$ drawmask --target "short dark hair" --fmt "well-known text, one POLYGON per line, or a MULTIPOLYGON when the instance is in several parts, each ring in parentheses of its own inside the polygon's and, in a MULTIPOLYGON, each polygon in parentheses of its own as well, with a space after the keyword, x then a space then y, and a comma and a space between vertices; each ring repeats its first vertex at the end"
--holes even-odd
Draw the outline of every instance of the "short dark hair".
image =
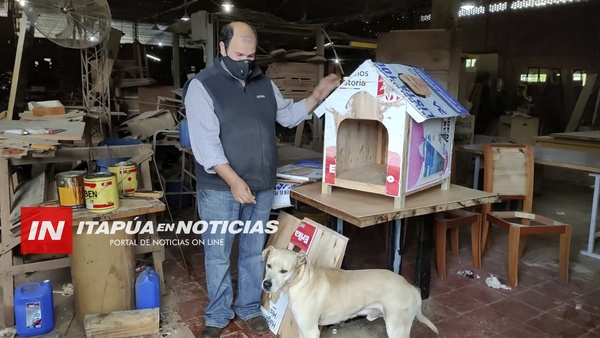
MULTIPOLYGON (((228 23, 221 28, 219 41, 224 43, 226 49, 228 48, 234 34, 234 30, 232 24, 228 23)), ((257 33, 255 28, 253 26, 246 22, 241 21, 251 27, 256 38, 258 39, 257 33)))

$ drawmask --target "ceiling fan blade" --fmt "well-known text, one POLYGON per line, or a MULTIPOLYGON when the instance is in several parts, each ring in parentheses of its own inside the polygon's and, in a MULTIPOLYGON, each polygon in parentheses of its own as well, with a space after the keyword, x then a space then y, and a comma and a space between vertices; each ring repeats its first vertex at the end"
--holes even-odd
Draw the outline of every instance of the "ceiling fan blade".
POLYGON ((56 40, 57 39, 66 39, 73 38, 74 34, 74 23, 72 19, 73 18, 68 17, 67 20, 67 24, 64 30, 61 32, 55 35, 56 40))

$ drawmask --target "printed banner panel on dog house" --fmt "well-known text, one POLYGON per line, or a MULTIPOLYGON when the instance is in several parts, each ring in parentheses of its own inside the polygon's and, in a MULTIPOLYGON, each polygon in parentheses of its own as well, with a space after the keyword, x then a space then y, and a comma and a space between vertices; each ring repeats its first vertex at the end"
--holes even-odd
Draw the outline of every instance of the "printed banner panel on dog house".
POLYGON ((367 60, 355 71, 314 111, 317 116, 325 116, 323 184, 338 185, 395 197, 417 191, 438 184, 449 176, 456 117, 469 114, 465 108, 421 68, 398 64, 378 63, 367 60))

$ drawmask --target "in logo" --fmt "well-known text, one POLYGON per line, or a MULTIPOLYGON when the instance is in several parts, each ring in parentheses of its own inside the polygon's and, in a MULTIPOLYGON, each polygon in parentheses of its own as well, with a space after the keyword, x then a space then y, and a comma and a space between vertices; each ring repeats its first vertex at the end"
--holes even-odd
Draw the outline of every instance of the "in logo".
POLYGON ((68 207, 21 207, 21 254, 72 254, 72 209, 68 207))

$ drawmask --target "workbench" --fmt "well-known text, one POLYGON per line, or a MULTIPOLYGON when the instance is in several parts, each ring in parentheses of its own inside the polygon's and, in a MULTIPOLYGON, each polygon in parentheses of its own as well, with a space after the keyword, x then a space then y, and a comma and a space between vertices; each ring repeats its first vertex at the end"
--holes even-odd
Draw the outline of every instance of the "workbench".
MULTIPOLYGON (((596 232, 596 221, 598 214, 598 206, 600 199, 600 156, 594 152, 582 151, 554 148, 549 148, 539 145, 534 147, 534 162, 541 165, 557 167, 587 172, 594 178, 594 187, 589 228, 588 244, 586 250, 582 250, 580 254, 596 259, 600 259, 600 254, 595 253, 595 240, 600 237, 600 232, 596 232)), ((473 154, 475 157, 474 189, 478 188, 479 176, 483 154, 482 144, 473 144, 469 145, 457 146, 454 150, 473 154)))
MULTIPOLYGON (((149 161, 153 155, 150 145, 144 144, 135 145, 103 147, 63 147, 56 150, 53 156, 44 157, 0 158, 0 286, 3 292, 4 320, 7 327, 14 325, 13 305, 14 299, 14 276, 25 273, 57 269, 71 266, 72 258, 64 255, 54 255, 47 257, 41 257, 35 262, 25 263, 23 258, 15 249, 20 245, 20 232, 11 219, 11 213, 20 206, 14 200, 15 191, 11 168, 18 165, 32 165, 66 163, 76 163, 101 159, 120 158, 129 158, 137 163, 140 171, 139 179, 139 188, 144 189, 152 189, 149 161)), ((164 210, 164 204, 158 200, 134 199, 122 198, 122 204, 120 208, 110 213, 103 214, 89 213, 85 210, 78 210, 73 213, 74 220, 110 220, 134 217, 138 215, 145 215, 147 220, 156 222, 155 213, 164 210)), ((162 264, 164 260, 164 247, 152 246, 136 248, 135 254, 152 253, 154 266, 161 279, 161 292, 165 294, 162 264)), ((46 169, 45 176, 54 178, 54 173, 46 169)), ((44 200, 40 203, 33 203, 33 205, 45 204, 49 201, 44 200)), ((32 206, 26 203, 21 206, 32 206)), ((44 190, 49 187, 43 186, 44 190)))
POLYGON ((344 221, 361 228, 392 222, 390 229, 388 248, 388 267, 396 273, 401 273, 402 260, 401 249, 402 219, 418 217, 420 226, 417 252, 416 283, 421 291, 422 298, 426 300, 429 296, 431 251, 432 252, 434 213, 450 210, 460 209, 483 204, 493 203, 497 202, 497 195, 452 184, 449 189, 444 190, 440 187, 434 187, 406 196, 406 205, 401 208, 394 208, 393 199, 387 196, 334 187, 331 194, 321 194, 321 182, 294 187, 291 192, 291 197, 337 218, 337 232, 342 234, 344 221))

